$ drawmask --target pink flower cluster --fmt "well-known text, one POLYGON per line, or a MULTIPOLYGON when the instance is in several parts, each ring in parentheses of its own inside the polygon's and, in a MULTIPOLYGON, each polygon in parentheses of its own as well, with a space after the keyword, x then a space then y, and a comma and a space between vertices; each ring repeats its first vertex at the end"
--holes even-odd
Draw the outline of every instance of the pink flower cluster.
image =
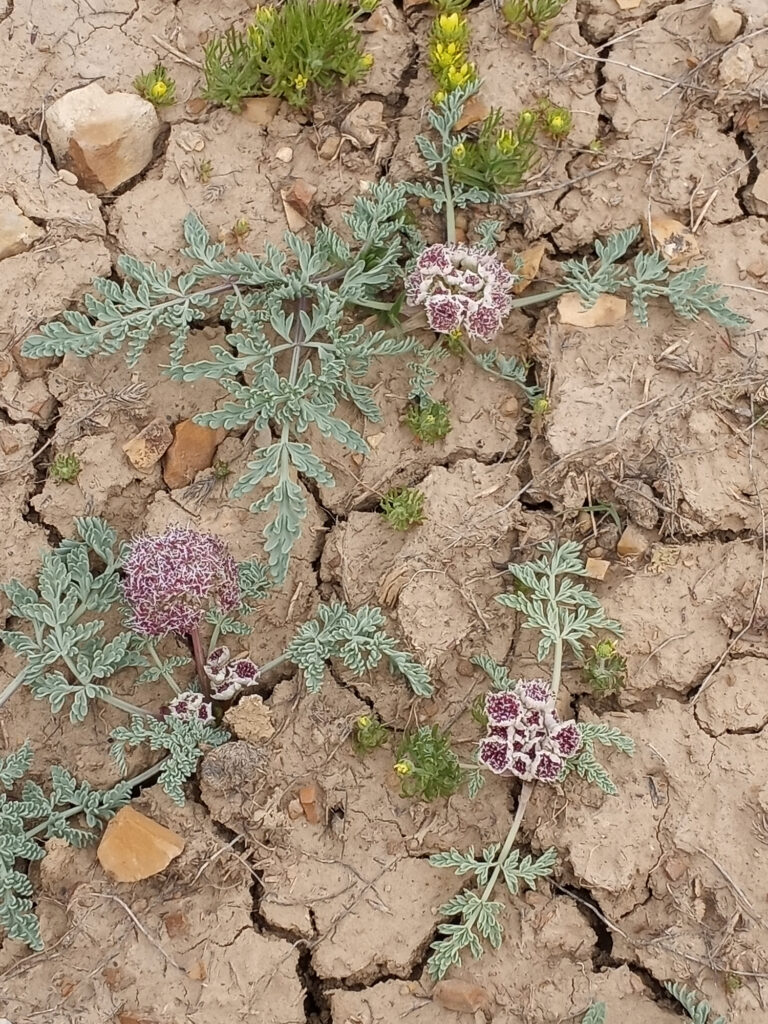
POLYGON ((211 698, 217 700, 230 700, 243 689, 255 685, 260 676, 260 669, 250 658, 244 657, 232 660, 228 646, 220 646, 210 653, 204 667, 205 673, 210 682, 211 698))
POLYGON ((172 700, 161 712, 185 721, 198 721, 202 724, 210 724, 214 722, 214 716, 211 705, 207 702, 201 693, 192 691, 184 691, 172 700))
POLYGON ((480 745, 479 762, 497 774, 511 774, 525 781, 535 780, 554 783, 560 776, 566 760, 578 751, 581 745, 581 733, 575 721, 561 722, 555 710, 552 691, 545 680, 519 680, 513 690, 489 693, 486 697, 485 709, 488 720, 488 733, 480 745))
POLYGON ((135 631, 147 636, 161 636, 171 632, 189 635, 201 622, 206 612, 213 604, 223 612, 230 612, 241 605, 237 565, 224 542, 215 536, 183 528, 171 528, 161 535, 139 537, 131 544, 125 564, 124 595, 133 613, 131 624, 135 631))
POLYGON ((406 295, 409 305, 424 305, 430 328, 439 333, 450 333, 464 329, 470 338, 485 342, 491 341, 501 328, 503 320, 511 308, 510 289, 516 279, 495 256, 481 248, 469 247, 463 244, 435 244, 425 249, 418 257, 415 268, 406 281, 406 295))

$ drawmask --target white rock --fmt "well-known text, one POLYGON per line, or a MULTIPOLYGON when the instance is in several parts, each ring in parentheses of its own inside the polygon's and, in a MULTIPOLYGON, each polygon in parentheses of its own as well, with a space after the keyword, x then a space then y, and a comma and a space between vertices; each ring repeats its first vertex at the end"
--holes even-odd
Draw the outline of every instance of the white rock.
POLYGON ((384 106, 382 102, 369 100, 363 102, 353 109, 342 122, 341 129, 344 134, 352 138, 359 147, 366 148, 372 146, 387 129, 383 121, 384 106))
POLYGON ((716 4, 711 9, 708 20, 710 33, 714 41, 723 44, 732 42, 738 35, 742 28, 742 15, 726 5, 716 4))
POLYGON ((0 195, 0 260, 27 251, 35 241, 41 238, 45 234, 44 230, 26 217, 9 195, 0 195))
POLYGON ((282 162, 289 163, 293 157, 293 151, 291 147, 286 146, 278 149, 275 154, 275 157, 282 162))
POLYGON ((742 43, 728 50, 721 59, 718 74, 720 82, 725 86, 743 86, 747 84, 754 73, 755 65, 750 49, 746 44, 742 43))
POLYGON ((46 127, 58 166, 73 172, 82 188, 97 194, 110 192, 142 171, 151 160, 160 125, 153 105, 137 95, 119 92, 108 94, 95 82, 85 87, 69 92, 50 106, 46 116, 46 127))
POLYGON ((78 182, 77 176, 71 172, 64 169, 58 170, 58 178, 63 183, 72 186, 76 186, 78 182))

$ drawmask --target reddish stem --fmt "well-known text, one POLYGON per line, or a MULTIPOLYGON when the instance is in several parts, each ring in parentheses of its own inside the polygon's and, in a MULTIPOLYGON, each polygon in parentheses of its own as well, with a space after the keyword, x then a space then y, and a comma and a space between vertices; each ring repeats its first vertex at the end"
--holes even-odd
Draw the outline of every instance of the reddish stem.
POLYGON ((198 678, 202 691, 206 698, 210 700, 211 696, 210 684, 204 669, 205 662, 199 630, 196 626, 190 634, 192 646, 194 661, 198 678))

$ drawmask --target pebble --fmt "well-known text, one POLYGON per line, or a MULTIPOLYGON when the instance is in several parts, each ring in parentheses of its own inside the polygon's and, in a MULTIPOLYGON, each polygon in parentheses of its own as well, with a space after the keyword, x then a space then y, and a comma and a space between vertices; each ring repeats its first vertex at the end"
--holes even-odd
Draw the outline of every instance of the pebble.
POLYGON ((383 120, 384 105, 381 101, 367 100, 352 109, 342 122, 341 128, 343 133, 348 136, 361 148, 367 148, 374 145, 377 140, 386 130, 383 120))
POLYGON ((335 158, 339 150, 341 139, 339 135, 332 135, 324 139, 317 151, 320 158, 324 160, 329 161, 335 158))
POLYGON ((175 425, 173 439, 165 454, 163 474, 166 485, 172 490, 187 486, 194 480, 198 472, 212 466, 218 444, 223 440, 226 432, 197 424, 191 420, 184 420, 175 425))
POLYGON ((150 470, 161 458, 170 446, 173 440, 173 435, 168 425, 164 419, 158 417, 145 426, 133 439, 123 445, 123 449, 128 459, 135 468, 142 471, 150 470))
POLYGON ((109 822, 97 850, 97 857, 104 871, 111 877, 119 882, 136 882, 160 873, 184 850, 185 841, 176 833, 129 806, 123 806, 109 822))
POLYGON ((742 15, 738 12, 727 6, 715 3, 710 12, 708 22, 711 36, 716 43, 726 44, 731 42, 740 34, 742 27, 742 15))
POLYGON ((754 212, 761 215, 768 214, 768 171, 762 171, 758 176, 753 185, 751 191, 751 199, 754 206, 754 212))
POLYGON ((107 93, 95 82, 87 86, 70 91, 52 104, 46 113, 46 127, 57 165, 75 174, 78 183, 86 190, 98 194, 110 192, 142 171, 152 159, 154 144, 160 130, 160 123, 153 105, 136 94, 119 92, 107 93))
POLYGON ((27 251, 38 240, 44 236, 45 231, 32 221, 27 218, 9 195, 0 195, 0 260, 27 251))
POLYGON ((631 558, 638 557, 646 552, 649 546, 649 541, 644 532, 634 525, 630 524, 624 530, 616 546, 617 553, 620 557, 631 558))
POLYGON ((718 74, 720 82, 725 86, 744 86, 750 81, 755 69, 754 60, 749 47, 742 43, 728 50, 721 59, 718 74))
POLYGON ((275 153, 276 159, 287 164, 293 159, 293 149, 287 145, 279 148, 275 153))
POLYGON ((65 169, 58 170, 58 178, 63 183, 72 186, 76 186, 78 182, 77 176, 71 172, 65 169))
POLYGON ((241 116, 248 122, 261 126, 269 125, 279 110, 281 101, 280 97, 267 96, 265 97, 254 97, 243 100, 241 116))

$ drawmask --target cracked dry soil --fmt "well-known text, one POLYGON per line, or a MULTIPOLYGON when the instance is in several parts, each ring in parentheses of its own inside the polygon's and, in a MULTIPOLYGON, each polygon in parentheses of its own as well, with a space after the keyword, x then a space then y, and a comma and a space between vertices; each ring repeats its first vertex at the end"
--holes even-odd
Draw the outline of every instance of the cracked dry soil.
MULTIPOLYGON (((249 642, 256 661, 271 659, 320 600, 375 601, 387 609, 392 628, 433 669, 438 697, 418 706, 419 721, 452 724, 459 748, 469 750, 477 731, 466 709, 483 685, 468 657, 484 650, 526 675, 536 671, 530 639, 494 600, 504 563, 547 536, 575 536, 612 565, 596 592, 625 629, 629 685, 608 707, 595 701, 571 664, 563 683, 582 720, 600 716, 636 738, 638 755, 609 764, 621 794, 612 799, 572 781, 564 794, 535 794, 521 834, 529 848, 559 847, 556 882, 515 901, 505 914, 505 945, 453 973, 485 987, 500 1023, 553 1024, 577 1018, 594 999, 605 1000, 609 1023, 669 1024, 682 1018, 659 984, 671 978, 697 986, 732 1024, 768 1021, 768 719, 765 526, 768 285, 765 208, 750 191, 768 164, 764 93, 768 85, 768 14, 763 0, 735 0, 752 66, 746 81, 723 85, 717 69, 733 48, 713 43, 702 0, 570 0, 537 51, 505 35, 490 3, 471 8, 472 49, 488 101, 513 115, 543 95, 573 110, 574 129, 565 146, 545 153, 520 197, 501 208, 504 256, 543 240, 545 280, 565 254, 582 253, 595 237, 663 213, 695 226, 703 260, 753 326, 738 337, 655 310, 651 327, 576 329, 560 325, 550 308, 513 316, 501 347, 529 359, 552 404, 546 420, 531 425, 513 391, 452 358, 438 387, 450 398, 455 429, 435 447, 416 446, 401 425, 405 372, 388 366, 374 371, 385 420, 365 429, 373 453, 361 463, 318 441, 338 484, 308 496, 311 510, 285 586, 262 606, 249 642), (396 536, 374 512, 380 492, 401 483, 418 484, 427 496, 428 521, 412 533, 396 536), (607 502, 642 532, 646 551, 632 562, 617 557, 612 518, 583 510, 607 502)), ((165 43, 199 61, 203 41, 250 13, 247 0, 107 0, 11 1, 0 16, 0 187, 45 234, 29 251, 0 260, 0 571, 31 581, 40 549, 71 533, 73 515, 103 514, 123 536, 183 521, 224 535, 238 558, 259 552, 262 522, 215 487, 166 488, 159 467, 143 475, 126 463, 121 446, 156 415, 177 422, 222 400, 215 381, 185 388, 160 376, 154 345, 131 372, 120 357, 57 362, 22 359, 18 346, 39 323, 77 305, 95 274, 111 275, 120 252, 177 266, 182 216, 194 208, 215 236, 245 216, 254 252, 286 230, 280 190, 299 177, 317 187, 314 219, 337 225, 364 181, 421 173, 412 139, 422 128, 430 85, 423 58, 430 9, 384 2, 378 28, 365 39, 376 66, 362 86, 321 99, 309 119, 282 107, 266 128, 198 103, 200 73, 168 52, 165 43), (156 158, 141 178, 100 199, 60 180, 38 131, 46 103, 94 79, 106 90, 130 89, 134 75, 160 59, 177 79, 178 103, 161 111, 168 128, 156 158), (343 146, 329 163, 316 152, 362 97, 385 102, 386 132, 371 150, 343 146), (74 486, 45 479, 51 456, 74 449, 85 468, 74 486), (198 180, 202 159, 214 168, 209 183, 198 180), (274 155, 287 144, 294 154, 288 165, 274 155)), ((54 840, 36 871, 45 953, 32 955, 8 940, 0 948, 0 1014, 14 1023, 198 1024, 441 1024, 461 1017, 431 1002, 424 967, 438 907, 461 883, 427 864, 432 851, 494 842, 506 832, 513 800, 506 783, 489 783, 477 799, 425 805, 401 800, 386 749, 360 761, 346 742, 352 722, 368 708, 402 724, 411 713, 407 693, 382 675, 352 682, 338 668, 317 699, 302 698, 294 678, 268 679, 274 737, 249 742, 246 735, 208 755, 184 809, 151 787, 136 804, 185 836, 186 850, 161 876, 129 887, 106 881, 91 849, 75 851, 54 840), (322 792, 321 823, 292 818, 289 803, 307 781, 322 792)), ((3 745, 33 739, 40 773, 59 760, 98 785, 113 780, 104 753, 111 709, 74 730, 20 693, 0 719, 3 745)), ((236 470, 245 457, 243 438, 229 435, 218 452, 236 470)), ((193 355, 222 340, 221 327, 208 323, 193 335, 193 355)), ((7 650, 0 655, 3 678, 15 670, 7 650)))

